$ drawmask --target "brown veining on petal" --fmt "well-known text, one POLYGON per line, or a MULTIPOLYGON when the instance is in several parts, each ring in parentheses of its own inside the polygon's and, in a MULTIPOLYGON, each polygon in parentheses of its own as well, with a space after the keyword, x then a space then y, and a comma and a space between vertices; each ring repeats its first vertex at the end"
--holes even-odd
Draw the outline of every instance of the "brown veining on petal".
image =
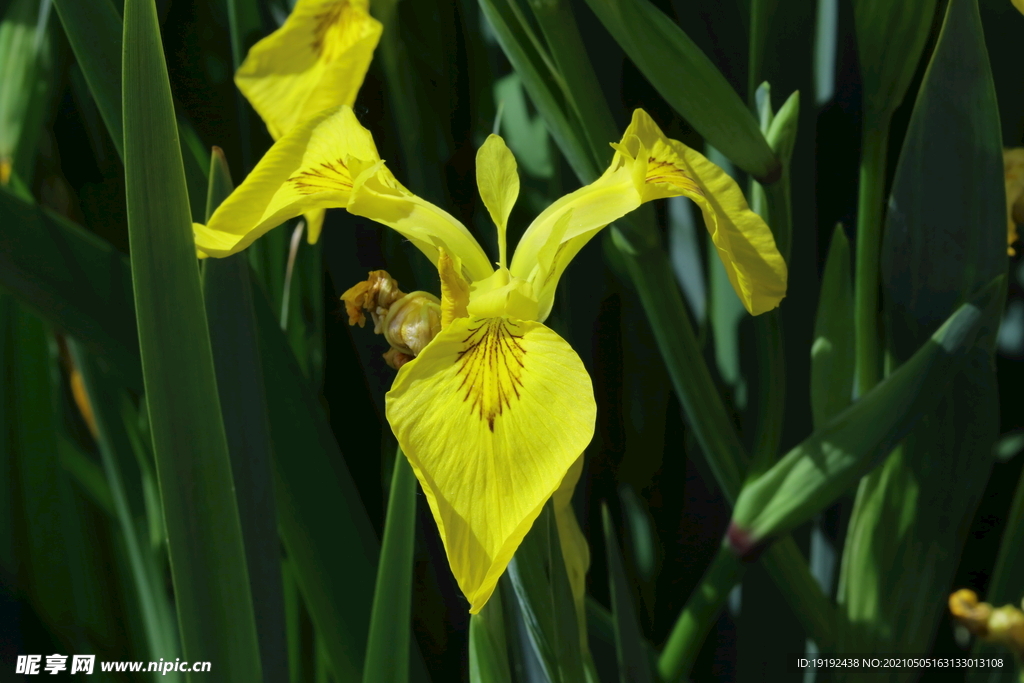
POLYGON ((649 183, 666 183, 703 195, 701 188, 695 181, 684 169, 669 161, 659 160, 652 156, 648 160, 648 166, 645 181, 649 183))
POLYGON ((510 409, 521 394, 525 350, 522 344, 523 335, 516 333, 520 327, 507 318, 498 317, 482 320, 474 327, 470 328, 463 342, 465 348, 460 352, 458 373, 463 378, 459 388, 465 402, 470 404, 471 412, 487 422, 490 430, 494 431, 496 419, 510 409))
POLYGON ((352 180, 344 160, 338 159, 334 161, 323 162, 313 167, 301 171, 296 175, 288 179, 300 193, 308 195, 323 191, 350 191, 353 186, 352 180))

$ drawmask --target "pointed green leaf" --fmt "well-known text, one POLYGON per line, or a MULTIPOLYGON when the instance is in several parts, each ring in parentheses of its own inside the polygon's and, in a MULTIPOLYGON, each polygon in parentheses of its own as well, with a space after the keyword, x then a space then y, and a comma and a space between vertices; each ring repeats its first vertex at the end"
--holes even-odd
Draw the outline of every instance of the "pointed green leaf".
POLYGON ((895 174, 882 249, 882 272, 885 315, 891 349, 897 361, 904 361, 958 305, 1006 269, 1006 226, 1001 129, 990 67, 976 0, 951 0, 945 21, 916 102, 895 174))
POLYGON ((52 0, 56 9, 70 44, 116 149, 123 160, 123 140, 121 86, 121 47, 122 33, 121 20, 111 0, 52 0))
POLYGON ((837 225, 834 231, 823 275, 811 354, 811 405, 815 428, 822 427, 830 418, 844 410, 852 401, 855 352, 853 342, 853 288, 849 244, 841 225, 837 225))
POLYGON ((216 662, 224 680, 257 683, 263 679, 245 555, 197 265, 183 165, 154 0, 126 0, 122 64, 125 174, 132 271, 148 411, 164 512, 184 659, 216 662))
POLYGON ((588 0, 588 4, 606 28, 665 100, 711 144, 720 150, 741 169, 767 184, 779 178, 781 166, 761 132, 757 122, 743 101, 714 64, 686 34, 679 26, 647 0, 588 0))
POLYGON ((412 567, 416 533, 416 504, 418 489, 417 480, 406 457, 399 451, 397 455, 388 502, 384 533, 375 587, 363 675, 363 683, 407 683, 409 676, 409 655, 411 630, 412 567))
POLYGON ((733 516, 733 542, 741 553, 750 550, 753 544, 793 528, 829 505, 883 458, 936 403, 953 374, 970 369, 977 360, 976 340, 997 328, 1004 278, 999 278, 988 286, 975 302, 964 304, 909 361, 849 408, 833 418, 785 456, 765 474, 747 483, 737 501, 733 516))
POLYGON ((638 623, 632 597, 633 592, 626 575, 615 534, 615 530, 606 505, 602 504, 602 515, 609 575, 609 588, 615 625, 615 637, 617 658, 619 667, 619 680, 623 683, 651 683, 654 679, 638 623))

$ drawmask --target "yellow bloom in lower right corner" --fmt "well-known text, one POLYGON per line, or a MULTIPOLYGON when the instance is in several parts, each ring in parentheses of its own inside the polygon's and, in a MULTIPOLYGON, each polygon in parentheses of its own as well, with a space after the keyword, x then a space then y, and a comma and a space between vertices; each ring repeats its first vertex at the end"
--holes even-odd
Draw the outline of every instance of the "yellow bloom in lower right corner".
POLYGON ((1010 256, 1016 254, 1013 246, 1019 239, 1017 228, 1017 224, 1024 224, 1024 148, 1004 149, 1004 173, 1008 223, 1008 252, 1010 256))

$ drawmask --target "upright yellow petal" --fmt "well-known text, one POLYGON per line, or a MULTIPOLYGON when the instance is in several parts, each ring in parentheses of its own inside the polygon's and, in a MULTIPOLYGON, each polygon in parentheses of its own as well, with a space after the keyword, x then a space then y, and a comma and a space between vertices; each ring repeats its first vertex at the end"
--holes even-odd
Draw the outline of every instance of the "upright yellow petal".
POLYGON ((352 196, 347 208, 350 213, 365 217, 394 229, 408 239, 436 265, 439 261, 441 249, 461 262, 463 274, 470 281, 484 279, 494 272, 485 253, 464 225, 445 211, 413 194, 398 182, 385 166, 368 169, 357 177, 352 196))
POLYGON ((1024 223, 1024 148, 1014 148, 1012 149, 1004 149, 1004 170, 1008 225, 1008 254, 1015 255, 1014 245, 1018 240, 1017 224, 1024 223))
POLYGON ((558 488, 593 436, 596 412, 591 381, 578 356, 564 340, 540 323, 504 318, 469 318, 454 319, 416 359, 403 366, 386 398, 387 417, 422 486, 441 535, 452 571, 470 603, 470 613, 477 613, 490 596, 515 551, 547 501, 558 488))
POLYGON ((315 116, 294 129, 274 144, 249 175, 214 212, 207 225, 193 224, 197 249, 210 256, 224 257, 242 250, 263 234, 293 217, 320 209, 347 206, 353 182, 349 167, 354 160, 375 162, 379 157, 370 134, 360 125, 349 107, 344 106, 315 116))
POLYGON ((540 305, 540 320, 544 320, 550 312, 558 280, 572 259, 594 235, 609 224, 640 206, 641 198, 630 178, 629 170, 617 154, 609 169, 596 181, 561 198, 544 210, 527 228, 515 250, 509 270, 513 276, 531 281, 540 305))
POLYGON ((500 136, 491 133, 478 151, 476 159, 476 174, 479 193, 498 231, 499 263, 501 267, 506 267, 506 232, 508 219, 519 193, 520 185, 515 158, 500 136))
POLYGON ((382 30, 382 25, 368 14, 368 3, 364 0, 299 0, 289 17, 279 29, 254 45, 235 76, 236 85, 263 119, 272 137, 278 140, 293 128, 319 112, 342 105, 352 105, 363 81, 382 30))
POLYGON ((785 295, 787 284, 787 266, 776 246, 770 229, 760 217, 750 210, 741 190, 729 175, 698 152, 675 140, 669 139, 643 110, 637 109, 630 124, 617 148, 624 157, 633 159, 634 181, 645 202, 664 197, 687 196, 700 207, 709 233, 735 290, 749 312, 755 315, 774 309, 785 295))

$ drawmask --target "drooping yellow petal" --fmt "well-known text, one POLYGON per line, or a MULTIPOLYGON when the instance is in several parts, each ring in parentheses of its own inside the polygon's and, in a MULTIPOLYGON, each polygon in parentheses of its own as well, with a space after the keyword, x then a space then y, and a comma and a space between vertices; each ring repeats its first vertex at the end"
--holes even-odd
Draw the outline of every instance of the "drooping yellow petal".
POLYGON ((486 278, 494 271, 485 253, 464 225, 448 213, 412 193, 399 183, 385 165, 368 169, 357 176, 352 196, 347 208, 350 213, 365 217, 392 228, 408 239, 434 263, 438 263, 441 249, 461 262, 463 274, 470 281, 486 278))
POLYGON ((1017 224, 1024 223, 1024 148, 1015 148, 1011 149, 1004 149, 1004 172, 1007 207, 1008 229, 1008 254, 1015 255, 1014 245, 1018 240, 1017 224))
POLYGON ((261 117, 275 140, 281 138, 297 125, 326 109, 353 104, 371 61, 382 30, 381 24, 370 16, 367 0, 299 0, 289 17, 279 29, 254 45, 235 76, 236 85, 261 117))
POLYGON ((478 151, 476 159, 476 174, 479 193, 498 231, 499 263, 501 267, 506 267, 506 232, 508 219, 519 193, 520 185, 515 158, 500 136, 491 133, 478 151))
POLYGON ((787 284, 787 266, 776 246, 770 229, 760 217, 750 210, 740 188, 729 175, 698 152, 675 140, 667 138, 653 120, 643 110, 637 109, 617 149, 626 158, 633 157, 635 182, 644 202, 664 197, 687 196, 700 207, 708 230, 733 287, 749 312, 755 315, 774 309, 785 295, 787 284))
POLYGON ((295 128, 274 144, 249 175, 216 210, 206 225, 193 224, 197 249, 210 256, 223 257, 240 251, 271 229, 300 214, 333 207, 345 207, 349 202, 353 180, 349 167, 354 161, 375 163, 379 157, 370 134, 360 125, 349 107, 344 106, 317 115, 295 128))
POLYGON ((564 340, 540 323, 504 318, 469 318, 454 319, 416 359, 403 366, 386 398, 387 417, 422 486, 441 535, 452 570, 474 613, 484 605, 525 534, 593 436, 596 412, 591 381, 578 356, 564 340))
POLYGON ((582 473, 584 455, 580 455, 570 468, 559 487, 552 498, 562 553, 575 603, 582 647, 587 648, 586 611, 585 602, 586 576, 590 563, 590 554, 589 547, 571 505, 573 493, 582 473))

